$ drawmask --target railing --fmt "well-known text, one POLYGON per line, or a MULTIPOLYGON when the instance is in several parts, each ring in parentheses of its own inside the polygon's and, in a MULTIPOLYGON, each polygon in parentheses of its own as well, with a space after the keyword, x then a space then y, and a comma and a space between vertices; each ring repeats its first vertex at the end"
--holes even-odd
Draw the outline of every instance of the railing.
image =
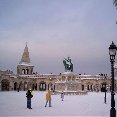
MULTIPOLYGON (((89 92, 85 91, 64 91, 64 94, 67 95, 85 95, 89 92)), ((62 91, 55 91, 53 94, 57 95, 55 94, 61 94, 62 91)))

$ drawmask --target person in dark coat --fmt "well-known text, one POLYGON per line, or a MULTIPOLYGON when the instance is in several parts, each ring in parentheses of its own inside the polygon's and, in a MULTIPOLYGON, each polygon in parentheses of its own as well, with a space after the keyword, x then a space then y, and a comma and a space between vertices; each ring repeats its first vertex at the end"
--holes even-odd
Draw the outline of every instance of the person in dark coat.
POLYGON ((63 102, 64 96, 64 92, 62 90, 61 94, 61 98, 63 102))
POLYGON ((29 89, 26 94, 27 100, 27 108, 32 109, 31 106, 31 99, 33 96, 32 91, 33 90, 29 89))

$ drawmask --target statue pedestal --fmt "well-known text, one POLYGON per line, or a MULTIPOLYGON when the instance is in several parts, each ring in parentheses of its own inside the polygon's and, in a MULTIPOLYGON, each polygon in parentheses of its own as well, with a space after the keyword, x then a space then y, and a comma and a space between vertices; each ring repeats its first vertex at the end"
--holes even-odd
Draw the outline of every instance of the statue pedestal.
POLYGON ((82 83, 80 79, 78 81, 77 78, 77 74, 76 74, 72 72, 68 71, 63 73, 62 73, 60 77, 58 79, 56 83, 55 81, 56 88, 56 92, 55 90, 56 94, 57 94, 61 93, 62 91, 66 94, 64 95, 72 95, 70 94, 80 95, 87 94, 87 91, 86 90, 82 90, 82 83))
POLYGON ((69 76, 73 76, 75 74, 73 72, 67 71, 65 72, 63 72, 62 75, 69 76))

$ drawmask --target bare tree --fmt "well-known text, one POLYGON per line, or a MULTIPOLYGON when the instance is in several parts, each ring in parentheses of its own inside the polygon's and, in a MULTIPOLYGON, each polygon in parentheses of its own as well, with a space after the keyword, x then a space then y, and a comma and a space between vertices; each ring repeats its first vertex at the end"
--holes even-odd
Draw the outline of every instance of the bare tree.
MULTIPOLYGON (((113 0, 113 3, 115 6, 117 10, 117 0, 113 0)), ((116 23, 117 25, 117 20, 116 23)))
POLYGON ((115 6, 117 10, 117 0, 113 0, 113 3, 115 6))

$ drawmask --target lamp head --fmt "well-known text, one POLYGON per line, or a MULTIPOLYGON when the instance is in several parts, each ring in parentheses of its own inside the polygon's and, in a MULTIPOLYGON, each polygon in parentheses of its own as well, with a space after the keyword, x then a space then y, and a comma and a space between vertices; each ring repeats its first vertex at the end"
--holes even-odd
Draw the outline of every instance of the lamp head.
POLYGON ((113 41, 112 42, 112 43, 109 48, 110 61, 114 61, 116 53, 117 48, 113 41))

